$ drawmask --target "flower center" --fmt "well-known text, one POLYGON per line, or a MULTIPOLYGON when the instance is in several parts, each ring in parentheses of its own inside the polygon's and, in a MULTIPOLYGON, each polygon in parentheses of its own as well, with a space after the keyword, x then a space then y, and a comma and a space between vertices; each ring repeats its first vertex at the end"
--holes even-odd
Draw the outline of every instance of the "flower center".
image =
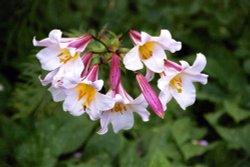
POLYGON ((62 63, 66 64, 69 60, 74 59, 78 57, 78 52, 77 52, 72 56, 70 52, 65 48, 63 48, 61 52, 56 56, 59 57, 60 61, 60 63, 62 63))
POLYGON ((175 76, 170 82, 170 87, 176 90, 178 93, 182 93, 182 82, 181 75, 179 74, 175 76))
POLYGON ((144 45, 140 46, 139 47, 139 52, 141 59, 147 59, 151 57, 153 53, 154 45, 155 47, 155 42, 146 42, 144 45))
POLYGON ((94 97, 97 91, 90 85, 82 83, 81 83, 77 85, 77 89, 79 93, 78 94, 78 101, 82 99, 83 98, 86 100, 82 103, 82 107, 83 105, 85 108, 85 106, 90 104, 94 97))
POLYGON ((127 109, 125 105, 120 103, 116 103, 115 105, 111 110, 111 112, 118 112, 127 111, 127 109))

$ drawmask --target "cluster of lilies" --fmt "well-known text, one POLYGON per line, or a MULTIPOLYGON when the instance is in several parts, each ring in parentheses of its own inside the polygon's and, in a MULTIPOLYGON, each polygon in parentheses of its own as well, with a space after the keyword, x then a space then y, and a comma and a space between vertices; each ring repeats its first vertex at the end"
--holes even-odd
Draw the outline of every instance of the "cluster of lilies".
POLYGON ((183 110, 194 103, 196 98, 196 91, 193 82, 199 82, 206 85, 208 76, 201 73, 206 65, 206 59, 203 54, 198 53, 192 67, 185 61, 180 61, 179 64, 168 59, 165 51, 173 53, 180 50, 182 45, 181 42, 174 40, 168 30, 161 30, 160 36, 152 36, 145 32, 140 32, 133 30, 129 31, 130 37, 135 47, 126 52, 122 57, 117 47, 112 53, 102 40, 92 35, 88 34, 75 38, 68 38, 62 37, 62 31, 55 29, 50 32, 48 38, 38 41, 34 36, 33 43, 34 46, 46 47, 38 52, 36 56, 40 62, 42 69, 48 71, 47 75, 43 79, 39 76, 42 86, 50 85, 49 90, 55 102, 63 101, 63 110, 75 116, 79 116, 85 113, 89 116, 91 120, 100 120, 101 127, 97 133, 104 134, 108 131, 109 124, 112 124, 113 130, 116 133, 123 129, 132 129, 134 122, 133 112, 135 112, 141 117, 144 122, 148 121, 150 114, 147 109, 148 105, 160 118, 164 118, 164 113, 170 100, 174 98, 183 110), (125 90, 121 80, 121 68, 122 64, 128 70, 134 71, 135 77, 139 87, 142 93, 136 98, 132 98, 125 90), (110 60, 105 64, 92 64, 93 55, 99 54, 87 48, 93 40, 105 45, 108 55, 110 55, 110 60), (104 81, 98 78, 99 68, 100 65, 109 65, 110 69, 109 76, 109 91, 103 92, 104 81), (149 82, 154 78, 155 74, 160 74, 157 83, 160 93, 156 93, 149 82), (140 70, 146 68, 145 76, 140 70))

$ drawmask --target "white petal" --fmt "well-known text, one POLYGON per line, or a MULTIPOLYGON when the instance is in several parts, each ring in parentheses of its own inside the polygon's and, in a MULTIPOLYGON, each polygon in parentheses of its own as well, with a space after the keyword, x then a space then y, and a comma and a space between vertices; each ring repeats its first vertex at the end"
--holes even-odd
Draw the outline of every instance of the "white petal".
POLYGON ((127 70, 128 69, 134 71, 139 70, 143 68, 143 65, 140 59, 139 51, 137 50, 139 50, 138 46, 136 46, 130 50, 125 56, 123 60, 123 62, 127 70))
POLYGON ((110 122, 110 114, 113 114, 108 111, 106 111, 102 113, 100 120, 101 128, 97 133, 101 135, 107 133, 108 129, 108 126, 110 122))
POLYGON ((181 42, 177 42, 176 40, 172 39, 170 32, 167 30, 161 30, 161 33, 159 37, 154 39, 157 42, 164 48, 162 49, 168 50, 173 53, 180 50, 181 48, 181 44, 182 46, 181 42))
POLYGON ((165 89, 164 93, 163 91, 160 92, 159 97, 160 100, 162 104, 164 112, 167 108, 167 104, 172 98, 172 96, 169 89, 165 89))
POLYGON ((170 30, 164 29, 162 30, 161 31, 160 36, 164 36, 166 38, 171 39, 172 37, 171 33, 168 31, 170 30))
POLYGON ((143 95, 144 94, 141 94, 127 106, 131 107, 130 108, 129 110, 133 111, 139 114, 144 122, 148 121, 149 119, 150 114, 146 109, 148 105, 148 104, 145 99, 143 95))
POLYGON ((93 82, 88 80, 89 79, 85 79, 81 82, 92 86, 98 91, 100 91, 102 89, 104 82, 103 80, 97 80, 93 82))
POLYGON ((71 114, 75 116, 79 116, 83 114, 84 112, 84 110, 82 106, 82 100, 79 100, 78 102, 78 97, 76 91, 75 93, 71 93, 73 94, 67 96, 63 104, 63 110, 65 111, 69 111, 70 113, 71 114))
POLYGON ((60 66, 62 64, 57 56, 60 52, 60 49, 54 48, 47 48, 43 49, 37 53, 37 57, 39 60, 41 64, 43 69, 46 70, 50 71, 54 70, 60 66))
POLYGON ((117 133, 122 129, 127 130, 127 129, 131 129, 133 127, 134 121, 133 113, 130 111, 126 111, 121 113, 119 112, 112 112, 111 118, 109 119, 111 119, 111 123, 113 127, 114 132, 117 133))
POLYGON ((49 33, 49 37, 41 40, 39 41, 38 42, 34 36, 33 41, 33 45, 36 46, 43 46, 52 47, 59 46, 59 43, 61 39, 62 33, 60 30, 53 30, 49 33))
POLYGON ((61 39, 62 35, 62 32, 60 30, 56 29, 52 30, 49 34, 49 39, 50 39, 59 43, 61 39))
POLYGON ((87 114, 89 115, 90 119, 94 121, 94 120, 98 120, 101 116, 101 111, 97 109, 94 105, 91 104, 86 110, 87 114))
POLYGON ((171 81, 172 77, 166 76, 164 76, 160 78, 157 82, 157 86, 161 91, 165 91, 169 86, 169 82, 171 81))
POLYGON ((203 84, 203 85, 207 84, 208 79, 208 75, 204 74, 196 74, 198 75, 194 75, 190 76, 190 78, 192 81, 193 82, 199 82, 203 84))
POLYGON ((48 92, 51 92, 53 100, 56 102, 63 101, 66 97, 66 95, 62 89, 55 88, 51 86, 48 90, 50 91, 48 92))
POLYGON ((155 46, 153 51, 153 55, 150 58, 146 59, 143 60, 144 63, 147 67, 148 68, 152 71, 158 73, 162 72, 164 69, 164 59, 166 59, 166 56, 164 51, 160 46, 156 45, 155 46))
MULTIPOLYGON (((77 53, 75 48, 67 48, 68 52, 69 50, 70 55, 75 55, 77 53)), ((78 53, 79 53, 79 52, 78 51, 78 53)))
POLYGON ((103 80, 97 80, 93 82, 92 85, 97 91, 100 91, 102 89, 104 82, 103 80))
POLYGON ((120 83, 118 86, 118 88, 117 93, 120 94, 123 99, 124 103, 126 104, 131 102, 132 100, 133 102, 133 99, 126 91, 123 86, 121 82, 120 83))
POLYGON ((188 76, 184 75, 182 77, 182 91, 183 92, 179 93, 174 89, 171 89, 171 93, 172 95, 183 110, 187 109, 185 108, 191 105, 195 102, 196 94, 195 88, 192 82, 188 76))
POLYGON ((42 77, 40 75, 39 78, 40 81, 43 86, 46 86, 52 82, 53 78, 56 74, 57 74, 58 70, 57 68, 56 70, 54 70, 50 72, 46 75, 44 79, 40 78, 42 77))
POLYGON ((64 75, 64 71, 65 71, 63 67, 63 64, 62 66, 57 69, 59 69, 55 76, 53 77, 52 86, 56 88, 63 87, 63 81, 62 80, 64 75))
POLYGON ((148 34, 145 32, 141 32, 141 43, 140 41, 141 45, 142 45, 147 42, 150 41, 151 41, 152 36, 148 34))
POLYGON ((134 105, 138 105, 144 108, 145 108, 149 105, 148 104, 145 99, 143 95, 144 94, 140 94, 137 98, 130 103, 130 104, 134 105))
POLYGON ((163 72, 167 74, 166 76, 162 76, 158 81, 157 84, 158 88, 162 91, 165 91, 165 89, 168 89, 170 81, 177 75, 179 74, 179 72, 173 69, 167 69, 163 72))
POLYGON ((199 53, 198 53, 195 60, 193 64, 190 68, 186 69, 185 72, 192 74, 198 74, 205 68, 206 64, 206 58, 203 54, 199 53))
POLYGON ((34 46, 48 46, 46 47, 50 46, 54 46, 58 44, 56 43, 54 43, 56 42, 48 38, 42 39, 44 40, 37 41, 35 36, 34 38, 33 36, 33 41, 32 41, 34 46))
POLYGON ((148 82, 152 81, 154 77, 154 72, 147 68, 146 69, 146 73, 145 78, 146 78, 148 82))
POLYGON ((150 121, 149 120, 150 113, 145 109, 141 110, 143 109, 134 109, 135 112, 140 115, 140 116, 144 122, 150 121))
POLYGON ((81 74, 84 68, 84 66, 82 62, 80 57, 76 58, 78 59, 73 59, 69 61, 65 64, 64 64, 60 67, 60 71, 61 73, 57 75, 57 79, 55 76, 55 80, 60 80, 62 82, 60 86, 68 89, 71 88, 75 87, 80 81, 81 79, 81 74))
POLYGON ((98 92, 97 91, 95 97, 92 102, 98 110, 103 111, 107 110, 112 109, 115 103, 115 100, 112 98, 106 95, 104 95, 98 92))
POLYGON ((189 63, 183 60, 180 61, 180 62, 182 69, 186 69, 190 67, 189 63))
MULTIPOLYGON (((119 103, 126 104, 124 98, 119 94, 115 94, 115 95, 114 99, 115 103, 119 103)), ((115 90, 114 93, 116 93, 115 90)), ((112 97, 112 96, 111 95, 111 97, 112 97)))

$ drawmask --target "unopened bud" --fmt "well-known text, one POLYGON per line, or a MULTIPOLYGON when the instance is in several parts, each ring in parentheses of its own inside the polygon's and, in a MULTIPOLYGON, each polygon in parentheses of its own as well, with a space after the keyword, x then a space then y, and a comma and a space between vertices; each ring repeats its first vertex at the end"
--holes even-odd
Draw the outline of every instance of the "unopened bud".
POLYGON ((138 31, 132 30, 129 31, 130 37, 134 45, 137 45, 141 40, 141 35, 138 31))
POLYGON ((153 111, 161 118, 164 118, 164 112, 162 104, 159 98, 156 93, 148 82, 147 80, 142 74, 138 73, 136 76, 137 81, 144 97, 153 111))
POLYGON ((120 70, 120 63, 119 56, 117 54, 113 54, 112 57, 111 63, 110 74, 109 78, 110 84, 112 90, 116 90, 118 85, 119 84, 121 75, 120 70))

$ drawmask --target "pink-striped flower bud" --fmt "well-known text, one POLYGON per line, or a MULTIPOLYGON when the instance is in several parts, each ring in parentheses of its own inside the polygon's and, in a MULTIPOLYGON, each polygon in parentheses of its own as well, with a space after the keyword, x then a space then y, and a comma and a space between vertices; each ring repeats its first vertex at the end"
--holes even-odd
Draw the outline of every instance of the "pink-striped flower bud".
POLYGON ((144 97, 153 111, 161 118, 163 119, 164 117, 164 112, 162 104, 156 93, 148 82, 146 78, 142 74, 138 73, 136 76, 137 81, 144 97))
POLYGON ((169 60, 165 60, 164 65, 166 66, 164 67, 171 68, 172 68, 178 71, 181 71, 182 70, 182 66, 174 62, 169 60))
POLYGON ((69 43, 68 47, 75 48, 77 52, 78 51, 80 52, 84 51, 88 44, 92 39, 92 36, 90 35, 85 35, 77 39, 72 41, 73 42, 69 43))
POLYGON ((98 78, 98 72, 99 68, 98 64, 94 64, 96 65, 91 66, 89 72, 88 70, 88 74, 87 74, 85 79, 89 80, 87 81, 92 81, 93 82, 97 80, 98 78))
POLYGON ((116 90, 120 81, 121 74, 120 71, 120 60, 118 55, 117 54, 113 54, 112 57, 110 71, 109 79, 110 83, 110 86, 112 90, 116 90))
POLYGON ((83 55, 82 60, 82 61, 84 65, 84 69, 81 74, 81 77, 83 77, 87 75, 89 68, 93 55, 93 53, 91 52, 87 52, 87 53, 83 55))
POLYGON ((130 37, 134 45, 137 45, 141 40, 141 35, 138 31, 132 30, 129 31, 130 37))

